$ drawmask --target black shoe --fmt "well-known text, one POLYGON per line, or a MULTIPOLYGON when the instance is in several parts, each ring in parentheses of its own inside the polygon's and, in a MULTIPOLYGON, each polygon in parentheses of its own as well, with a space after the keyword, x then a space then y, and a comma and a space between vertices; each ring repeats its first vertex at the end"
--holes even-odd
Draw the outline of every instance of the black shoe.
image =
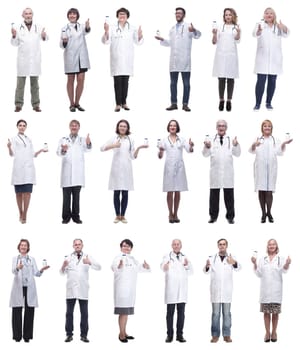
POLYGON ((180 219, 177 217, 173 219, 173 222, 176 223, 180 223, 180 219))
POLYGON ((186 339, 182 336, 177 336, 176 339, 176 341, 178 341, 182 343, 186 342, 186 339))
POLYGON ((75 108, 82 112, 86 110, 83 108, 78 104, 79 105, 75 105, 75 108))
POLYGON ((72 104, 69 108, 70 112, 76 112, 76 107, 73 105, 72 104))
POLYGON ((209 223, 213 223, 217 220, 216 219, 210 218, 211 219, 207 222, 209 223))
POLYGON ((184 104, 182 108, 184 111, 188 112, 192 111, 191 110, 188 106, 187 104, 184 104))
POLYGON ((68 219, 64 219, 62 220, 62 224, 68 224, 70 222, 70 218, 68 219))
POLYGON ((122 104, 122 108, 127 111, 131 110, 130 109, 125 103, 123 106, 122 104))
POLYGON ((227 112, 231 111, 232 107, 231 101, 226 101, 226 111, 229 111, 227 112))
POLYGON ((274 220, 271 214, 267 214, 268 219, 270 223, 274 223, 274 220))
POLYGON ((86 343, 89 343, 89 339, 85 336, 81 336, 80 339, 82 341, 86 343))
POLYGON ((164 341, 167 343, 171 343, 173 341, 173 337, 171 336, 167 336, 166 340, 164 341))
POLYGON ((30 340, 28 339, 24 339, 24 342, 29 343, 30 340))
POLYGON ((263 214, 261 218, 261 223, 266 223, 266 214, 263 214))
POLYGON ((177 104, 171 104, 171 106, 167 107, 166 110, 168 111, 177 110, 178 108, 177 104))
POLYGON ((65 340, 65 342, 71 342, 73 340, 73 336, 72 335, 68 335, 65 340))
POLYGON ((235 224, 234 219, 227 219, 228 223, 230 224, 234 224, 234 222, 235 224))
POLYGON ((126 339, 130 340, 134 340, 136 338, 132 337, 134 336, 126 335, 126 339))
POLYGON ((128 342, 127 338, 123 338, 125 339, 120 338, 120 335, 119 337, 119 341, 123 343, 127 343, 128 342))
POLYGON ((224 100, 219 102, 219 108, 218 106, 219 110, 219 111, 223 111, 224 109, 224 103, 225 101, 224 100))
POLYGON ((82 224, 82 220, 78 219, 72 219, 74 223, 75 222, 77 224, 82 224))

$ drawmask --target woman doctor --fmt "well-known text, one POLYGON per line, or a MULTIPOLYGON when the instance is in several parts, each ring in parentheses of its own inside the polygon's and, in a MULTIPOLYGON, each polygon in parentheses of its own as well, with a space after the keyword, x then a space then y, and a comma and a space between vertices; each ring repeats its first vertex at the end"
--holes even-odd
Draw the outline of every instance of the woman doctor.
POLYGON ((34 308, 39 306, 38 305, 36 286, 34 277, 40 277, 44 271, 50 267, 47 264, 39 270, 37 267, 35 259, 28 255, 30 248, 30 242, 26 239, 21 239, 17 248, 19 252, 19 255, 13 258, 12 265, 12 272, 14 276, 10 299, 10 307, 12 307, 12 322, 13 338, 16 342, 20 342, 23 336, 24 342, 29 342, 33 337, 34 308), (22 310, 24 306, 24 314, 23 327, 22 324, 22 310))
POLYGON ((38 156, 42 152, 47 152, 48 148, 41 149, 35 153, 31 141, 25 134, 27 127, 27 122, 22 119, 17 122, 18 133, 16 137, 9 138, 7 145, 10 156, 14 157, 12 176, 12 184, 15 187, 16 199, 19 211, 19 220, 22 224, 26 223, 28 209, 30 201, 33 186, 36 182, 35 170, 33 158, 38 156))
POLYGON ((113 149, 114 152, 113 157, 109 181, 109 189, 114 191, 114 205, 116 217, 114 223, 122 222, 123 223, 127 223, 125 216, 128 203, 128 191, 133 190, 133 183, 132 160, 137 158, 140 149, 144 148, 148 148, 148 144, 141 145, 135 149, 134 141, 130 136, 130 126, 127 120, 121 119, 116 126, 116 136, 112 137, 108 142, 101 147, 101 151, 105 151, 113 149))
POLYGON ((169 213, 169 223, 179 223, 180 221, 178 217, 178 211, 180 200, 180 191, 188 191, 186 173, 182 153, 184 148, 189 153, 193 152, 194 143, 190 139, 187 142, 185 139, 178 136, 180 129, 179 123, 175 120, 170 120, 167 126, 167 130, 169 133, 168 137, 159 142, 158 145, 159 150, 158 157, 160 160, 163 156, 164 152, 166 152, 166 159, 164 168, 163 187, 163 191, 167 193, 167 202, 169 213))
POLYGON ((270 239, 267 243, 267 255, 261 258, 257 261, 256 257, 252 257, 251 260, 254 266, 254 270, 257 276, 261 279, 260 296, 260 311, 264 313, 264 322, 266 333, 264 339, 265 342, 277 342, 277 328, 279 317, 279 313, 281 313, 282 293, 282 273, 286 273, 291 263, 290 256, 286 259, 279 255, 279 248, 276 239, 270 239), (272 332, 270 328, 272 322, 272 332))
POLYGON ((237 25, 237 15, 235 10, 231 8, 225 8, 223 15, 223 25, 219 28, 213 28, 212 32, 213 34, 212 42, 216 47, 213 69, 213 76, 218 77, 219 97, 219 110, 223 112, 224 106, 224 97, 225 85, 227 81, 227 93, 226 110, 231 111, 232 106, 231 102, 234 88, 234 79, 239 77, 238 54, 236 45, 240 40, 241 31, 239 25, 237 25))
POLYGON ((134 339, 134 337, 127 334, 126 329, 128 315, 134 314, 134 309, 136 293, 137 276, 138 272, 150 272, 150 267, 145 260, 143 264, 139 264, 134 257, 130 256, 133 245, 132 240, 125 239, 120 243, 121 253, 116 256, 111 266, 114 273, 114 307, 115 305, 114 313, 119 315, 119 320, 118 318, 120 332, 119 335, 119 340, 124 343, 126 343, 130 340, 134 339))
POLYGON ((270 223, 274 222, 271 211, 273 200, 273 193, 275 191, 277 176, 277 156, 282 155, 286 148, 286 145, 293 141, 289 138, 285 141, 281 143, 281 142, 273 137, 272 133, 273 129, 273 123, 269 120, 265 120, 262 122, 261 129, 262 135, 253 143, 249 151, 256 155, 254 166, 255 191, 257 191, 262 212, 261 223, 265 223, 267 216, 270 223))
POLYGON ((90 68, 90 64, 85 36, 91 31, 89 19, 83 24, 78 23, 80 15, 78 10, 75 8, 71 8, 67 13, 67 17, 69 22, 62 30, 60 43, 60 47, 64 49, 64 65, 65 73, 68 77, 67 84, 67 91, 70 103, 70 107, 69 108, 71 112, 76 112, 76 108, 80 111, 85 111, 80 105, 80 100, 84 86, 85 73, 90 68), (74 96, 74 89, 75 75, 77 80, 77 85, 75 91, 75 99, 74 96))
POLYGON ((127 103, 127 98, 129 77, 133 75, 134 53, 134 44, 139 45, 143 44, 143 35, 141 27, 140 25, 137 29, 129 24, 128 19, 131 13, 125 8, 121 8, 116 11, 116 16, 118 20, 117 24, 111 25, 107 23, 104 24, 104 34, 101 41, 105 44, 110 44, 110 59, 111 75, 113 76, 114 80, 115 99, 116 103, 115 112, 119 112, 122 108, 125 110, 129 110, 127 103))
POLYGON ((252 35, 257 38, 257 47, 254 72, 257 74, 257 80, 255 89, 256 101, 254 109, 255 111, 259 110, 264 92, 266 79, 267 81, 267 88, 266 107, 269 111, 273 109, 271 102, 275 91, 277 75, 282 73, 282 63, 283 59, 282 57, 281 38, 285 38, 289 35, 289 31, 286 25, 284 25, 281 21, 277 22, 275 11, 269 7, 264 12, 264 16, 261 22, 256 24, 252 35))

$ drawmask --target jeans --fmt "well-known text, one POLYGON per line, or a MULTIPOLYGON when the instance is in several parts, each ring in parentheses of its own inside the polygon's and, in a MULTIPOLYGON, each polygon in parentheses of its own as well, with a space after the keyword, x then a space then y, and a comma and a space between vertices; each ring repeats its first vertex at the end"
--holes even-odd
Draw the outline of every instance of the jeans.
MULTIPOLYGON (((181 72, 184 90, 183 93, 183 98, 182 103, 186 105, 187 105, 189 101, 190 91, 190 78, 191 72, 181 72)), ((170 72, 170 77, 171 81, 170 85, 171 95, 171 104, 177 104, 177 84, 178 80, 179 72, 170 72)))
POLYGON ((125 216, 126 211, 128 203, 128 191, 126 190, 115 190, 113 199, 114 201, 114 205, 116 216, 125 216), (122 195, 122 199, 120 199, 121 193, 122 195))
MULTIPOLYGON (((88 326, 88 300, 86 300, 78 299, 80 307, 81 318, 80 325, 81 334, 80 335, 81 337, 85 337, 87 336, 89 327, 88 326)), ((72 336, 74 327, 73 322, 73 315, 75 304, 77 299, 66 299, 67 308, 65 329, 67 336, 72 336)))
MULTIPOLYGON (((17 77, 17 85, 15 93, 15 106, 20 107, 22 107, 24 103, 24 91, 25 87, 26 77, 17 77)), ((32 76, 30 77, 31 95, 31 101, 32 107, 38 107, 40 104, 39 91, 38 76, 32 76)))
POLYGON ((264 93, 266 81, 268 77, 267 88, 267 93, 266 104, 271 104, 272 99, 275 91, 277 75, 257 74, 257 81, 255 89, 256 101, 256 106, 260 106, 261 105, 262 97, 264 93))
POLYGON ((212 318, 211 331, 211 335, 214 337, 219 337, 220 335, 220 326, 221 308, 222 310, 222 333, 223 337, 226 336, 230 336, 231 334, 231 314, 230 310, 231 306, 231 303, 212 303, 212 318))
POLYGON ((167 304, 167 314, 166 318, 167 324, 167 334, 169 337, 173 337, 174 332, 173 327, 173 323, 175 308, 176 305, 177 307, 177 318, 176 331, 176 335, 177 337, 181 337, 183 335, 183 331, 185 315, 185 303, 178 303, 176 304, 167 304))

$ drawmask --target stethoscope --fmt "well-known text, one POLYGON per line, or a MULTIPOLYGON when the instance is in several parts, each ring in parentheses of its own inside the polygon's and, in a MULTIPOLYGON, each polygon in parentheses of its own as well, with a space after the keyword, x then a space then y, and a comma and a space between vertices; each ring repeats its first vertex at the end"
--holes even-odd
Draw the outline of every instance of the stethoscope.
POLYGON ((174 143, 171 141, 170 136, 168 136, 168 140, 170 144, 171 147, 174 147, 175 143, 176 145, 179 140, 180 142, 180 138, 176 135, 176 139, 174 143))
POLYGON ((117 37, 122 37, 122 32, 125 28, 127 24, 128 28, 128 30, 130 29, 130 25, 129 22, 126 22, 124 26, 124 29, 121 28, 119 22, 118 20, 118 22, 116 32, 117 33, 117 37))
MULTIPOLYGON (((20 26, 20 30, 23 30, 21 29, 25 30, 25 27, 22 23, 20 26)), ((35 31, 37 34, 37 26, 35 23, 34 28, 35 26, 35 31)))
MULTIPOLYGON (((18 134, 18 137, 22 142, 25 148, 26 147, 27 147, 26 143, 22 137, 21 138, 20 134, 18 134)), ((27 136, 24 135, 25 140, 26 140, 27 136)))
MULTIPOLYGON (((128 139, 129 143, 129 152, 131 152, 132 148, 132 144, 131 140, 129 136, 126 136, 125 139, 128 139)), ((121 139, 120 134, 117 138, 117 140, 121 141, 122 137, 121 139)))
POLYGON ((178 25, 178 27, 176 23, 176 27, 175 25, 176 28, 176 35, 178 35, 183 36, 184 30, 184 23, 181 24, 178 25), (181 25, 181 33, 178 33, 178 30, 181 25))
POLYGON ((170 252, 169 255, 169 260, 174 262, 175 261, 172 256, 172 254, 176 254, 178 260, 180 260, 180 257, 184 257, 185 255, 184 254, 180 252, 177 254, 173 252, 170 252))
MULTIPOLYGON (((270 135, 270 136, 273 140, 273 146, 275 146, 275 140, 273 136, 274 135, 270 135)), ((264 144, 265 138, 263 135, 258 139, 261 140, 263 141, 264 144)))
MULTIPOLYGON (((232 30, 232 33, 235 29, 237 31, 236 25, 234 23, 232 30)), ((223 24, 222 32, 226 31, 225 30, 225 27, 226 23, 223 24)), ((231 25, 232 25, 232 24, 231 23, 231 25)))
MULTIPOLYGON (((265 265, 269 263, 268 258, 268 256, 265 256, 264 259, 264 263, 265 265)), ((277 255, 276 259, 277 257, 277 265, 279 268, 280 264, 280 256, 277 255)))
MULTIPOLYGON (((230 137, 229 136, 225 136, 225 138, 223 135, 223 140, 227 139, 228 141, 228 149, 230 149, 230 137)), ((216 134, 213 141, 215 142, 218 136, 220 137, 220 135, 216 134)))

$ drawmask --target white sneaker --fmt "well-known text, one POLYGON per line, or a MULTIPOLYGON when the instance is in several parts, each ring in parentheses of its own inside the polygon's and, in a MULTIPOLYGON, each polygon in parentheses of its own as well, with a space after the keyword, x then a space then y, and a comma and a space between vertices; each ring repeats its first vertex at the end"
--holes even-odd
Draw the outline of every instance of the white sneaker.
POLYGON ((114 221, 112 222, 117 223, 122 220, 120 218, 118 215, 114 220, 114 221))

